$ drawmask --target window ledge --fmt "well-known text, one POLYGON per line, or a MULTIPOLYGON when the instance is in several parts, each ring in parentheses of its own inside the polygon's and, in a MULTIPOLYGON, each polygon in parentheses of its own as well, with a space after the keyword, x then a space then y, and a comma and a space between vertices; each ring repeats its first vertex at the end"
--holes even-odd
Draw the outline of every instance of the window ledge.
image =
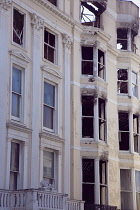
POLYGON ((61 142, 64 143, 65 141, 65 140, 59 137, 59 135, 52 133, 51 133, 47 131, 45 132, 40 132, 39 134, 40 138, 47 138, 48 140, 52 140, 57 142, 61 142))
POLYGON ((25 51, 27 54, 27 48, 16 43, 12 41, 12 45, 13 45, 21 50, 25 51))
POLYGON ((7 122, 6 125, 7 128, 10 128, 15 129, 21 131, 23 131, 27 133, 31 133, 32 131, 33 130, 29 128, 28 129, 26 125, 21 123, 22 122, 17 122, 13 121, 15 122, 12 121, 11 122, 7 122))

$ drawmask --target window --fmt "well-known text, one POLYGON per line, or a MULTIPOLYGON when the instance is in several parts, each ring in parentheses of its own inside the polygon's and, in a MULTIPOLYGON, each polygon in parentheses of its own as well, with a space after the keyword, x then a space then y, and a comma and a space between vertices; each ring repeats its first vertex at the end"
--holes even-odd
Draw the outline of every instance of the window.
POLYGON ((22 82, 23 78, 22 73, 23 73, 21 69, 19 67, 13 66, 12 71, 12 105, 11 114, 13 117, 13 119, 17 120, 21 120, 22 110, 22 95, 23 95, 22 91, 23 87, 22 88, 23 84, 23 80, 22 82))
POLYGON ((95 195, 95 184, 94 167, 94 159, 83 159, 82 164, 83 181, 82 182, 82 200, 86 201, 85 202, 85 210, 88 210, 89 205, 94 204, 95 200, 94 202, 95 198, 94 199, 95 195))
POLYGON ((44 32, 44 58, 53 63, 56 63, 56 39, 55 35, 47 31, 47 29, 45 29, 44 32))
POLYGON ((136 49, 137 49, 135 44, 134 41, 134 37, 135 35, 133 30, 130 30, 126 28, 118 28, 117 31, 117 49, 129 51, 135 52, 136 54, 136 49))
POLYGON ((117 115, 119 115, 119 149, 122 150, 129 150, 129 114, 124 112, 121 112, 117 115))
POLYGON ((13 12, 13 42, 14 42, 20 45, 21 46, 25 45, 24 44, 25 27, 24 18, 25 20, 25 15, 23 13, 16 9, 14 9, 13 12))
POLYGON ((121 192, 121 210, 131 210, 133 209, 132 202, 132 185, 131 174, 131 170, 129 169, 120 169, 120 176, 121 192))
POLYGON ((54 5, 57 6, 57 0, 47 0, 50 2, 54 5))
POLYGON ((105 205, 107 204, 107 184, 106 169, 106 162, 101 160, 99 162, 100 178, 100 204, 105 205))
POLYGON ((137 97, 137 72, 136 74, 133 70, 132 73, 132 95, 136 97, 137 97))
POLYGON ((133 134, 134 148, 134 152, 137 152, 138 154, 139 150, 139 119, 137 115, 133 115, 133 134))
POLYGON ((128 70, 126 69, 118 69, 118 74, 117 89, 118 93, 122 93, 127 94, 128 92, 128 70))
POLYGON ((55 104, 55 86, 47 82, 44 82, 44 95, 43 110, 43 126, 51 130, 54 130, 54 120, 55 104))
POLYGON ((137 208, 136 209, 138 210, 140 206, 140 171, 135 171, 135 178, 136 192, 136 204, 137 208))
MULTIPOLYGON (((97 67, 93 65, 95 64, 94 60, 93 47, 88 47, 82 46, 82 74, 85 75, 93 75, 93 77, 95 73, 94 71, 94 67, 97 67)), ((103 79, 105 79, 105 56, 103 51, 102 53, 102 51, 98 49, 98 53, 97 57, 98 61, 97 72, 98 70, 97 76, 103 79)))
POLYGON ((12 142, 11 145, 11 154, 10 169, 10 190, 16 190, 18 189, 19 181, 19 159, 20 149, 20 145, 17 143, 12 142))
POLYGON ((43 180, 46 181, 47 184, 51 184, 54 188, 56 188, 57 182, 57 154, 55 152, 51 151, 44 150, 43 153, 43 180))
POLYGON ((85 138, 93 138, 94 136, 94 100, 93 96, 82 96, 82 137, 85 138))
POLYGON ((99 108, 98 107, 99 113, 99 139, 105 141, 105 138, 106 126, 105 111, 105 101, 103 99, 99 99, 99 104, 98 102, 99 108))

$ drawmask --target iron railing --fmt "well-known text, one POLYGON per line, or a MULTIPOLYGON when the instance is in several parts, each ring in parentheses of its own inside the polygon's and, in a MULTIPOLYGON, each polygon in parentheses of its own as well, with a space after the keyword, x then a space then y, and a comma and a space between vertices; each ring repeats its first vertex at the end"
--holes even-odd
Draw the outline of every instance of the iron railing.
POLYGON ((89 204, 85 204, 85 208, 83 209, 88 210, 117 210, 117 206, 103 205, 99 205, 89 204))

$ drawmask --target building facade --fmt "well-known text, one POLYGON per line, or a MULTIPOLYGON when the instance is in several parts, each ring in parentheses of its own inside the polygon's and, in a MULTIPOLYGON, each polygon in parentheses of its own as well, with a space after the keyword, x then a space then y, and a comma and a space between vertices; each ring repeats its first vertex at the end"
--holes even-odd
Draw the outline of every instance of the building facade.
POLYGON ((0 209, 9 209, 48 210, 52 209, 67 210, 113 209, 130 210, 140 210, 140 204, 140 90, 140 42, 139 19, 139 9, 132 1, 110 0, 0 0, 0 112, 0 131, 1 135, 0 146, 0 209))

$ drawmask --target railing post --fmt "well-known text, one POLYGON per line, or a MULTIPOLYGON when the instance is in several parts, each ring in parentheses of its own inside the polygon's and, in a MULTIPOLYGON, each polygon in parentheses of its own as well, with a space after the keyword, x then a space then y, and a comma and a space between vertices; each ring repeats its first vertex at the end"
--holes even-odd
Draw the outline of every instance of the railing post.
POLYGON ((63 197, 63 210, 68 210, 68 200, 67 202, 68 198, 68 195, 66 193, 63 197))
POLYGON ((84 203, 86 202, 82 201, 80 203, 80 210, 84 210, 84 203))
POLYGON ((25 208, 25 209, 32 210, 39 210, 38 204, 37 193, 36 191, 32 189, 33 190, 27 190, 26 193, 25 208))

